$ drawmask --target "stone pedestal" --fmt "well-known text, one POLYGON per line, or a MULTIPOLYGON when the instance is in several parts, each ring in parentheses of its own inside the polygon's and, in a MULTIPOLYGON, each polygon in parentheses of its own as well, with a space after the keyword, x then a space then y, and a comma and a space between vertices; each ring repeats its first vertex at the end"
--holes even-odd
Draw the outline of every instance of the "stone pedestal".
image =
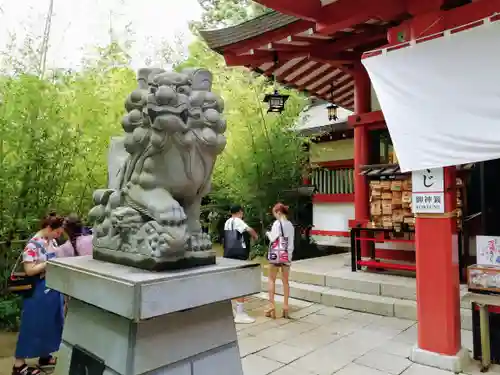
POLYGON ((56 259, 50 262, 47 274, 48 286, 72 297, 64 329, 63 338, 56 375, 68 375, 74 346, 80 347, 104 361, 105 365, 104 375, 118 374, 123 375, 155 374, 172 375, 243 375, 230 299, 260 292, 261 272, 258 264, 219 258, 216 265, 181 271, 155 273, 95 260, 90 257, 56 259))

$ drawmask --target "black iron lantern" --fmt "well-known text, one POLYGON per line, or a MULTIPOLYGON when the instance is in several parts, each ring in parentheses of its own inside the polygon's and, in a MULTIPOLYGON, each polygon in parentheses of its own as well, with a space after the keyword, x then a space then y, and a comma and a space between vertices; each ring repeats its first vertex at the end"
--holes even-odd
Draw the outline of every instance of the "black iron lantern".
POLYGON ((278 90, 275 90, 273 94, 266 94, 266 95, 263 102, 268 103, 269 107, 267 112, 280 113, 284 110, 285 104, 289 97, 289 95, 283 95, 279 94, 278 90))
POLYGON ((330 121, 336 121, 338 120, 337 109, 338 111, 338 106, 334 104, 330 104, 327 106, 329 122, 330 121))

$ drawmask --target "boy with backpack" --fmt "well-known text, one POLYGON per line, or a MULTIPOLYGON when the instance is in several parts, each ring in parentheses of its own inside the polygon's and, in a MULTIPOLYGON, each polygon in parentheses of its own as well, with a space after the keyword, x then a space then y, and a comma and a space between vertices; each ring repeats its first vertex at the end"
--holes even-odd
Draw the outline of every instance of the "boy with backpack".
MULTIPOLYGON (((258 236, 255 230, 248 226, 243 220, 243 208, 239 205, 235 205, 231 207, 231 217, 225 222, 224 229, 224 258, 243 260, 248 260, 250 251, 249 247, 247 247, 243 234, 247 231, 253 239, 257 240, 258 236)), ((240 324, 250 324, 256 321, 252 318, 244 311, 244 298, 238 298, 236 304, 236 310, 234 316, 235 323, 240 324)))

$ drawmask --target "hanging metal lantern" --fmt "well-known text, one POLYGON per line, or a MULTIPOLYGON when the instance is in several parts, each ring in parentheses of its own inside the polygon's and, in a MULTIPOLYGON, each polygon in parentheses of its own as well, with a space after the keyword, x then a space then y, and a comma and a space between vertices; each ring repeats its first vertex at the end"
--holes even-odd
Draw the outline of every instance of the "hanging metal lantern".
POLYGON ((289 97, 289 95, 283 95, 279 94, 278 90, 275 90, 273 94, 266 94, 266 95, 263 101, 264 103, 268 103, 269 107, 267 112, 280 113, 284 110, 285 104, 289 97))
POLYGON ((328 117, 329 121, 337 121, 338 119, 337 113, 338 107, 337 105, 333 104, 329 104, 327 107, 328 113, 328 117))

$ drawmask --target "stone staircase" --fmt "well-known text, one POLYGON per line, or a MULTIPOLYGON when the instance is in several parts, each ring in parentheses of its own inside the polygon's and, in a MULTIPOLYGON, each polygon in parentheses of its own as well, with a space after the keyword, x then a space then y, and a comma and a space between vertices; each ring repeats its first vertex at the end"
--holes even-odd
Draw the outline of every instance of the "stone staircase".
MULTIPOLYGON (((338 259, 332 262, 331 257, 339 257, 334 255, 326 257, 305 260, 296 262, 293 266, 290 279, 290 297, 320 304, 374 314, 413 320, 417 320, 416 289, 416 283, 415 278, 359 271, 354 273, 342 263, 340 267, 338 259), (336 266, 329 269, 328 265, 336 266)), ((462 303, 461 307, 462 329, 472 331, 472 313, 470 304, 462 303)), ((281 280, 277 280, 276 293, 282 296, 283 292, 281 280)), ((262 278, 262 291, 267 291, 266 269, 262 278)), ((467 291, 463 289, 462 296, 467 291)))

